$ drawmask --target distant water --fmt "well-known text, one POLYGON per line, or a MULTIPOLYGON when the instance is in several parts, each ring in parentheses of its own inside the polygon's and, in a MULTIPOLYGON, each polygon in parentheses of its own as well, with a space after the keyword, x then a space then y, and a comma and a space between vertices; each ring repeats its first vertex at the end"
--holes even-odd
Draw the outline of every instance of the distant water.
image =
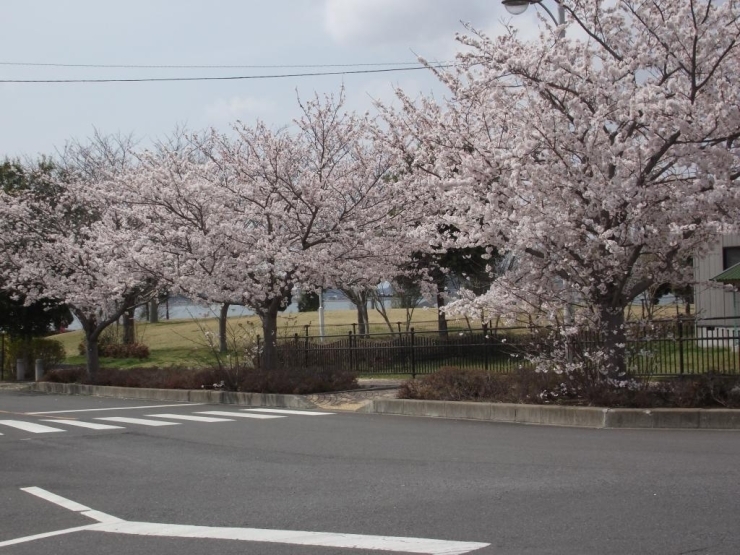
MULTIPOLYGON (((217 318, 220 313, 220 305, 216 304, 208 306, 195 303, 183 297, 179 297, 169 300, 169 320, 212 318, 217 318)), ((324 304, 325 311, 354 310, 355 306, 345 298, 325 299, 324 304)), ((228 317, 252 316, 254 312, 246 307, 231 305, 228 311, 228 317)), ((159 306, 159 321, 165 321, 166 309, 164 303, 159 306)), ((284 313, 298 313, 298 307, 296 302, 290 304, 284 313)), ((79 321, 75 318, 73 322, 67 329, 72 330, 82 329, 79 321)), ((137 312, 137 318, 143 318, 145 311, 141 307, 137 312)), ((387 298, 384 302, 387 308, 391 308, 391 300, 387 298)))

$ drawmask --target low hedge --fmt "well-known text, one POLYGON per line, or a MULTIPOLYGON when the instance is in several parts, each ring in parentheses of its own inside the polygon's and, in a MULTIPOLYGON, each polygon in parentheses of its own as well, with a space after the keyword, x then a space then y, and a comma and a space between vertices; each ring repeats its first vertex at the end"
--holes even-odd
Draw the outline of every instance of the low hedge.
POLYGON ((291 369, 279 369, 269 372, 257 369, 228 370, 216 368, 205 369, 161 368, 101 369, 91 377, 87 375, 85 368, 76 367, 52 370, 44 376, 44 381, 60 383, 79 383, 93 385, 167 389, 218 389, 259 393, 304 394, 347 390, 359 387, 355 374, 339 369, 332 368, 326 369, 307 368, 291 369))
POLYGON ((408 399, 576 405, 620 408, 740 408, 740 376, 727 376, 707 374, 656 381, 645 379, 632 379, 618 385, 611 385, 605 382, 582 387, 562 375, 523 370, 507 374, 498 374, 479 370, 444 368, 434 374, 407 381, 399 389, 398 398, 408 399))

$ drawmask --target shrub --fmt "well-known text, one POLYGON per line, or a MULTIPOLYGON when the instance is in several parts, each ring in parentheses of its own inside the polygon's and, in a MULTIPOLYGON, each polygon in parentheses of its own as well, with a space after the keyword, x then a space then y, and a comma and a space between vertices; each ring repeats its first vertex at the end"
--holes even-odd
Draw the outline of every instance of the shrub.
POLYGON ((355 374, 337 367, 325 367, 319 368, 303 367, 286 368, 282 367, 268 372, 262 369, 251 369, 245 372, 236 390, 263 393, 304 394, 349 390, 359 388, 355 374))
MULTIPOLYGON (((98 348, 99 356, 120 359, 128 358, 145 359, 149 358, 150 354, 148 346, 140 343, 126 344, 115 343, 104 341, 98 343, 98 348)), ((84 341, 78 345, 78 350, 81 356, 86 354, 86 345, 84 341)))
POLYGON ((358 387, 355 375, 340 369, 305 369, 291 370, 281 369, 270 372, 257 369, 243 369, 238 383, 230 385, 229 378, 234 375, 221 368, 202 369, 168 368, 154 368, 114 369, 101 369, 89 379, 84 368, 69 368, 53 370, 45 375, 44 381, 63 383, 84 383, 94 385, 170 389, 207 389, 220 388, 231 390, 261 393, 304 394, 345 390, 358 387))
POLYGON ((115 358, 128 358, 145 359, 149 358, 150 354, 148 346, 137 343, 131 344, 110 344, 105 346, 100 352, 100 356, 115 358))
POLYGON ((63 345, 59 341, 45 338, 35 338, 31 339, 17 339, 7 342, 6 346, 5 361, 6 370, 12 369, 19 358, 23 359, 27 361, 26 374, 28 378, 33 375, 35 360, 40 359, 43 361, 43 367, 47 369, 55 367, 63 361, 66 355, 63 345))
POLYGON ((632 380, 618 384, 603 381, 583 388, 560 380, 568 380, 562 375, 524 370, 509 374, 496 374, 478 370, 466 370, 455 368, 445 368, 436 373, 403 383, 398 392, 398 398, 434 400, 506 402, 546 404, 571 404, 612 407, 643 408, 675 407, 682 408, 709 408, 713 407, 740 408, 740 377, 707 374, 660 381, 632 380))
POLYGON ((46 372, 42 380, 43 381, 58 383, 82 383, 86 374, 85 368, 79 367, 75 367, 71 368, 56 368, 46 372))
POLYGON ((553 385, 552 375, 541 374, 528 370, 523 370, 510 374, 497 374, 475 369, 461 369, 453 367, 446 367, 433 374, 414 380, 410 380, 402 384, 398 393, 398 398, 436 400, 463 401, 533 402, 537 402, 542 391, 553 385))

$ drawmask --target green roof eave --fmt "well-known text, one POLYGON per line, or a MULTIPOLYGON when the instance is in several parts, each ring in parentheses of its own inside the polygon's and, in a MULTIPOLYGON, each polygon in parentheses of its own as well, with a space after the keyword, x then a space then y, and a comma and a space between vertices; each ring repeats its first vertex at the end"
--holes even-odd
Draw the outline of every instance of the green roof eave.
POLYGON ((740 284, 740 263, 739 263, 732 266, 713 278, 710 278, 714 281, 723 282, 721 283, 740 284))

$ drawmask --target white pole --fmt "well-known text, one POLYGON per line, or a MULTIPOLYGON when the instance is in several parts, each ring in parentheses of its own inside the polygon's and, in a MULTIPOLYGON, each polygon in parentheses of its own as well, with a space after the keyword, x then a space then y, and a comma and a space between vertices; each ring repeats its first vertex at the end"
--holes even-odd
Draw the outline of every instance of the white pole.
POLYGON ((319 295, 319 307, 318 311, 319 317, 319 329, 320 341, 323 342, 325 334, 324 306, 323 301, 323 288, 320 288, 319 295))

